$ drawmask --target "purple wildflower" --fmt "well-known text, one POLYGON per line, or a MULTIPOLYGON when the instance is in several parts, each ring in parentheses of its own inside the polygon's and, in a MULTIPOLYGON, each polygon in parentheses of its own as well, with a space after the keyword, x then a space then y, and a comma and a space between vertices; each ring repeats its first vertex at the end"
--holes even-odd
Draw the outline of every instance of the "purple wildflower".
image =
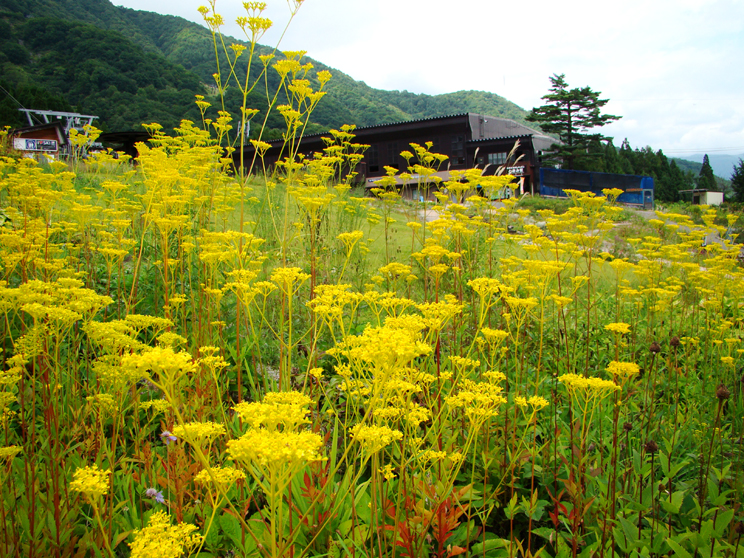
POLYGON ((164 503, 164 498, 162 492, 158 491, 154 488, 150 488, 146 490, 145 495, 147 497, 153 499, 158 503, 164 503))
POLYGON ((176 441, 177 437, 173 435, 170 431, 166 430, 164 430, 160 435, 166 445, 168 445, 172 442, 176 441))

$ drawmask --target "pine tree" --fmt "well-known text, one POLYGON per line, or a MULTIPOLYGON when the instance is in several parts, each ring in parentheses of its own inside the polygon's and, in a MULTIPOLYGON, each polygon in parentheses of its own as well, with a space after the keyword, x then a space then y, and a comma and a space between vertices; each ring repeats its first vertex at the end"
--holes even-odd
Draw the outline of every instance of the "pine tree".
POLYGON ((731 177, 731 186, 735 194, 735 200, 738 202, 744 202, 744 160, 740 159, 738 165, 734 165, 734 171, 731 177))
POLYGON ((588 149, 592 140, 607 139, 599 134, 585 133, 594 128, 603 126, 621 117, 601 114, 601 110, 609 100, 599 98, 601 92, 595 92, 588 87, 570 89, 565 80, 565 74, 550 76, 551 85, 550 93, 541 98, 548 103, 532 109, 526 120, 539 124, 543 131, 550 134, 557 134, 561 142, 553 145, 549 153, 549 160, 561 162, 566 169, 586 168, 588 163, 582 163, 582 159, 590 158, 597 153, 588 154, 588 149))
POLYGON ((705 154, 700 172, 697 181, 697 188, 712 191, 718 190, 717 183, 711 166, 710 165, 708 155, 705 154))
POLYGON ((610 138, 605 147, 605 152, 604 159, 606 172, 620 174, 623 172, 620 160, 618 156, 618 152, 611 139, 610 138))

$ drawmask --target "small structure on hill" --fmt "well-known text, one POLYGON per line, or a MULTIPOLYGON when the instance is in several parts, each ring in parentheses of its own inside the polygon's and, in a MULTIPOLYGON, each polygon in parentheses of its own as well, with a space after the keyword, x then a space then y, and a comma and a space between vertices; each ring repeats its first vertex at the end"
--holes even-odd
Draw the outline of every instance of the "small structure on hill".
POLYGON ((65 133, 64 128, 60 122, 52 122, 44 124, 15 129, 11 131, 12 144, 12 148, 22 153, 24 157, 34 158, 41 161, 44 156, 54 159, 58 159, 61 153, 66 153, 69 144, 67 135, 65 133))
POLYGON ((97 116, 69 112, 45 110, 39 110, 22 108, 18 110, 26 114, 29 126, 12 130, 10 135, 13 139, 13 147, 29 157, 37 157, 44 153, 55 158, 60 157, 66 157, 70 155, 70 145, 69 138, 72 128, 82 133, 84 125, 92 125, 97 116))
POLYGON ((689 201, 694 205, 721 205, 724 200, 724 192, 713 191, 702 189, 691 189, 689 190, 680 190, 679 192, 685 201, 689 201))

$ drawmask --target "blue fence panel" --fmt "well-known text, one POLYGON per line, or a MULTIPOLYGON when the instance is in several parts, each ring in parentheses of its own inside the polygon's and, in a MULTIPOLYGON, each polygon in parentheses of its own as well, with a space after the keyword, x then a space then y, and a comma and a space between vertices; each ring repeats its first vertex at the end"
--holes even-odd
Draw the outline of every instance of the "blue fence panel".
POLYGON ((625 175, 584 171, 574 171, 562 169, 540 169, 540 194, 545 196, 566 197, 564 189, 572 189, 584 192, 592 192, 599 196, 603 196, 602 189, 618 188, 624 191, 618 198, 619 203, 642 205, 653 204, 653 195, 654 185, 653 178, 647 176, 625 175))

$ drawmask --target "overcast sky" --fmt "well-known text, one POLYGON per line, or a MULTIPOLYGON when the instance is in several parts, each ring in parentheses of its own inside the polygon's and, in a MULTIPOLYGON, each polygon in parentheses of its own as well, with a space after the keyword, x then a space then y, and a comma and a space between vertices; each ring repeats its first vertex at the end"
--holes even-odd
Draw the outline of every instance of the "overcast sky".
MULTIPOLYGON (((619 145, 626 136, 634 148, 648 145, 669 155, 684 156, 695 152, 744 154, 744 0, 628 0, 617 2, 535 0, 523 2, 496 2, 492 0, 305 0, 281 43, 282 50, 306 50, 308 55, 376 88, 434 94, 473 89, 496 93, 526 109, 542 104, 540 97, 548 92, 550 75, 564 73, 570 87, 589 86, 610 100, 604 111, 624 118, 601 129, 619 145)), ((174 15, 202 23, 197 8, 207 0, 113 0, 116 5, 174 15)), ((273 0, 267 11, 276 28, 260 42, 274 46, 289 15, 287 0, 273 0)), ((239 0, 217 0, 217 10, 228 23, 245 14, 239 0)), ((231 23, 224 28, 225 33, 240 38, 238 27, 231 23)))

